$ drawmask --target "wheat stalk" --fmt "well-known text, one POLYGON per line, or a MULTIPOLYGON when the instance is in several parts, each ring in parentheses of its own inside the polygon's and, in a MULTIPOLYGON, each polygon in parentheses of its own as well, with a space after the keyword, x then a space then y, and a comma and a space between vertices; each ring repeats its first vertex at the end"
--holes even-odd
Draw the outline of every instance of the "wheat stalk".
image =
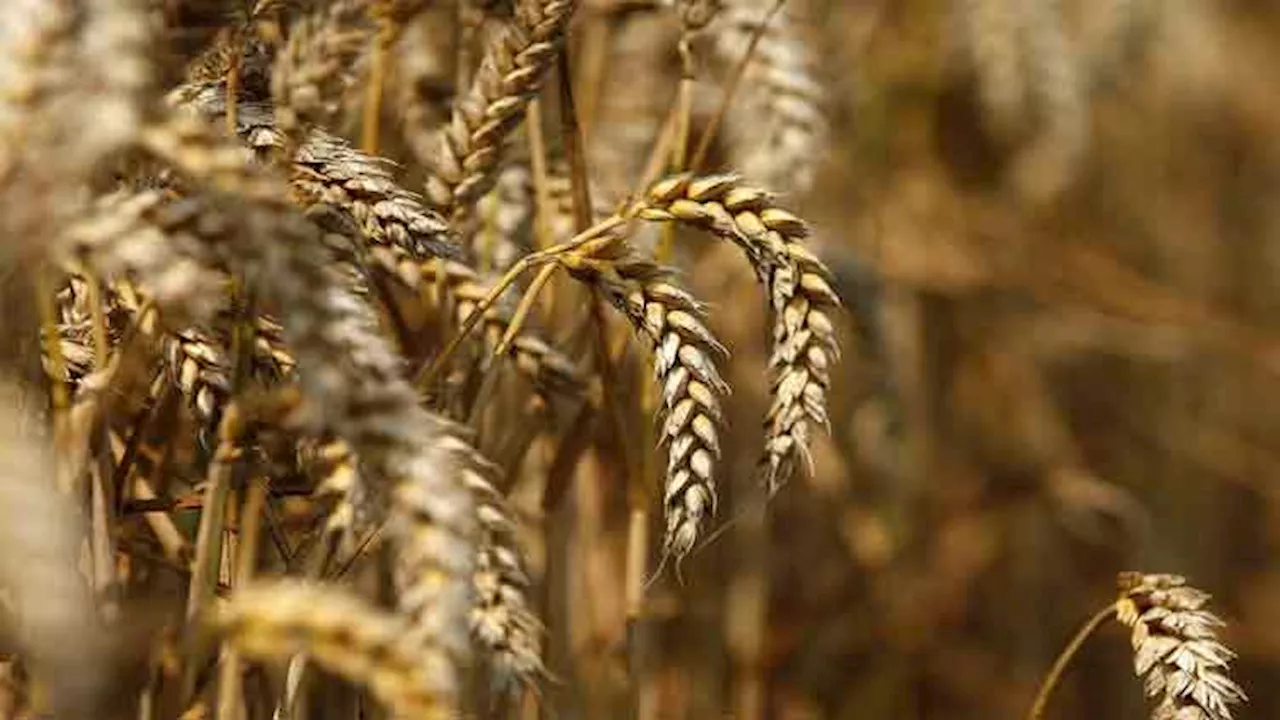
POLYGON ((832 314, 841 304, 828 283, 826 267, 800 243, 809 231, 801 220, 776 206, 768 193, 747 184, 735 175, 696 176, 685 173, 656 182, 629 210, 643 219, 661 222, 679 222, 703 229, 735 243, 743 250, 767 290, 775 316, 771 360, 773 400, 766 419, 764 455, 761 462, 770 493, 776 492, 794 473, 797 460, 811 470, 812 461, 808 449, 810 425, 827 426, 826 394, 830 384, 830 370, 839 353, 832 314))
MULTIPOLYGON (((520 330, 504 349, 500 343, 512 329, 510 312, 498 307, 488 307, 482 314, 482 337, 486 353, 493 354, 501 348, 513 359, 516 369, 528 378, 540 406, 548 406, 554 394, 578 394, 585 383, 572 361, 543 340, 527 330, 520 330)), ((447 303, 454 311, 454 320, 460 328, 490 292, 493 286, 486 283, 469 267, 458 262, 434 260, 423 264, 421 271, 423 295, 431 295, 436 288, 442 289, 446 296, 447 303)))

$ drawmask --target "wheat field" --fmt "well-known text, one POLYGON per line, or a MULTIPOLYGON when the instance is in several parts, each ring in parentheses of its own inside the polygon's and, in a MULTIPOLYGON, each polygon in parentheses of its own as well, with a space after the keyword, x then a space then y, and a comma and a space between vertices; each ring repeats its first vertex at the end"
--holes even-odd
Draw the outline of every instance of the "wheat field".
POLYGON ((1280 321, 1280 57, 1280 6, 1239 0, 4 0, 0 31, 0 717, 165 720, 949 718, 1224 720, 1280 714, 1280 565, 1270 559, 1280 528, 1280 321))

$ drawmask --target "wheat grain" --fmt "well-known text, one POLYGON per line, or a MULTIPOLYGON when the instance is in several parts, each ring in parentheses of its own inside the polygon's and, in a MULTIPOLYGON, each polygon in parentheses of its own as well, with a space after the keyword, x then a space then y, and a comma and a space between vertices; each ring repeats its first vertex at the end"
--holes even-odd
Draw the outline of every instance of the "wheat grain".
POLYGON ((1127 572, 1119 576, 1120 598, 1116 604, 1116 618, 1131 628, 1135 675, 1143 678, 1146 695, 1158 700, 1152 714, 1153 720, 1227 720, 1231 718, 1230 706, 1246 700, 1244 692, 1225 672, 1234 654, 1217 639, 1216 630, 1224 624, 1215 614, 1204 608, 1210 597, 1208 593, 1187 585, 1185 578, 1176 575, 1127 572))
POLYGON ((684 174, 657 181, 631 209, 638 217, 661 222, 677 221, 709 231, 742 247, 769 295, 775 316, 771 359, 773 401, 766 419, 764 456, 761 463, 770 493, 776 492, 794 473, 797 459, 811 470, 812 461, 808 447, 811 424, 827 427, 826 394, 830 384, 830 370, 839 353, 831 313, 841 304, 829 284, 825 266, 799 242, 809 232, 802 221, 776 206, 768 193, 745 184, 735 175, 696 176, 684 174))

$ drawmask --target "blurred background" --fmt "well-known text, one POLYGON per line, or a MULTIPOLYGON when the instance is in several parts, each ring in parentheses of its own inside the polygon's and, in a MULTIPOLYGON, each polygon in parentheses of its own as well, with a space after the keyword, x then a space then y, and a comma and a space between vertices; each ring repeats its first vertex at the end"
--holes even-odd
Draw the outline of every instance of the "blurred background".
MULTIPOLYGON (((852 316, 833 398, 831 436, 817 439, 815 474, 792 483, 772 502, 763 528, 744 515, 712 543, 651 585, 640 617, 629 624, 621 582, 627 527, 623 494, 586 465, 553 522, 564 523, 560 547, 552 546, 551 664, 566 682, 546 689, 561 717, 623 717, 634 703, 644 718, 1022 718, 1054 657, 1084 620, 1115 597, 1115 573, 1128 569, 1182 574, 1215 596, 1213 607, 1228 619, 1225 641, 1240 654, 1234 673, 1252 697, 1241 718, 1280 714, 1280 576, 1276 562, 1280 351, 1280 267, 1280 4, 1256 0, 790 0, 784 12, 802 30, 827 96, 829 128, 810 190, 791 187, 785 167, 772 187, 815 228, 814 245, 831 266, 852 316)), ((766 391, 762 342, 767 331, 754 279, 732 249, 691 237, 680 263, 735 355, 726 494, 748 494, 766 391)), ((1113 623, 1086 645, 1050 704, 1050 717, 1135 718, 1148 716, 1124 629, 1113 623)), ((674 63, 674 43, 626 39, 631 24, 612 24, 615 68, 637 54, 674 63)), ((634 75, 602 84, 622 100, 667 107, 634 75)), ((597 2, 585 13, 611 17, 618 5, 597 2)), ((722 523, 742 505, 729 498, 722 523)))

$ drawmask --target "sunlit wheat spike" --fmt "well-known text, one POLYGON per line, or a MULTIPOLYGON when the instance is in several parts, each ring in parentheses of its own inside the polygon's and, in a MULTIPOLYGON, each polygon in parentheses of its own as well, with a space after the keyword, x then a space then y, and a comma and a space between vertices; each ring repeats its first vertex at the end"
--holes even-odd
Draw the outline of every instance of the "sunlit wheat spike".
MULTIPOLYGON (((286 335, 297 358, 302 383, 322 406, 326 421, 357 453, 369 480, 391 481, 391 530, 397 546, 402 586, 400 605, 414 620, 415 633, 422 643, 461 660, 465 655, 470 572, 473 560, 473 520, 470 497, 458 481, 453 459, 441 448, 441 422, 419 407, 416 394, 401 376, 400 362, 378 331, 373 311, 365 300, 334 283, 322 257, 302 257, 309 249, 304 244, 293 258, 266 259, 265 267, 274 268, 276 295, 290 313, 283 318, 286 335)), ((313 244, 308 251, 315 255, 320 249, 313 244)))
POLYGON ((4 248, 5 253, 18 249, 47 250, 48 236, 78 212, 86 195, 78 190, 98 170, 103 161, 133 141, 140 127, 151 80, 147 19, 142 8, 131 0, 104 0, 91 6, 70 2, 21 3, 6 7, 6 20, 0 31, 0 156, 0 230, 22 244, 4 248))
MULTIPOLYGON (((800 194, 812 188, 821 159, 826 156, 830 132, 826 115, 827 93, 817 74, 818 59, 809 38, 784 7, 763 30, 734 100, 733 121, 724 125, 731 166, 768 187, 785 187, 800 194)), ((752 38, 761 28, 774 4, 773 0, 727 0, 720 14, 708 28, 714 59, 730 73, 746 52, 752 38)))
MULTIPOLYGON (((86 375, 95 371, 95 350, 93 346, 92 313, 87 282, 83 277, 71 275, 56 294, 58 318, 57 322, 63 361, 63 380, 74 385, 86 375)), ((117 298, 113 292, 104 293, 105 315, 108 319, 107 335, 109 343, 114 344, 119 338, 120 333, 110 319, 118 308, 117 298)), ((46 350, 42 355, 46 372, 53 371, 46 350)))
POLYGON ((177 331, 165 338, 165 355, 171 382, 178 388, 186 402, 206 425, 215 421, 231 390, 230 365, 226 346, 207 332, 197 328, 189 328, 177 331))
POLYGON ((293 186, 299 195, 309 201, 327 203, 350 213, 360 227, 369 245, 368 252, 376 263, 392 272, 411 285, 417 285, 416 271, 421 260, 432 257, 457 257, 458 249, 453 243, 449 226, 440 215, 424 206, 420 197, 399 186, 392 177, 389 161, 357 151, 343 140, 322 131, 312 131, 293 157, 293 186))
POLYGON ((574 0, 520 0, 513 21, 488 44, 483 60, 466 95, 456 101, 449 125, 442 134, 438 148, 433 157, 418 159, 432 169, 426 187, 427 199, 455 223, 471 211, 475 203, 496 181, 505 138, 522 120, 529 102, 536 94, 546 73, 551 66, 575 6, 574 0))
MULTIPOLYGON (((520 329, 507 352, 517 370, 527 377, 541 407, 548 406, 555 395, 574 395, 580 393, 585 385, 585 380, 569 358, 528 329, 520 329)), ((490 286, 470 267, 458 262, 434 260, 423 264, 421 272, 422 280, 421 291, 424 301, 431 301, 434 288, 442 286, 454 311, 452 322, 460 327, 489 292, 490 286)), ((495 305, 487 309, 482 319, 481 338, 487 356, 496 350, 502 337, 510 326, 511 317, 508 309, 495 305)))
POLYGON ((839 354, 833 314, 841 306, 829 283, 827 268, 800 242, 809 232, 804 222, 776 205, 768 193, 745 183, 736 175, 696 176, 684 173, 656 182, 631 210, 640 217, 659 222, 680 222, 704 229, 737 245, 744 251, 768 293, 774 314, 773 343, 770 364, 772 375, 772 403, 765 422, 765 449, 761 464, 770 493, 776 492, 794 474, 797 463, 810 467, 809 435, 812 426, 828 427, 827 400, 831 369, 839 354))
POLYGON ((670 271, 642 258, 620 238, 606 237, 565 259, 572 276, 597 288, 628 320, 652 351, 656 383, 662 404, 658 437, 669 449, 664 496, 666 526, 664 549, 679 559, 690 552, 706 522, 714 515, 717 501, 714 471, 720 457, 721 399, 730 392, 715 363, 729 354, 705 326, 703 305, 676 284, 670 271))
POLYGON ((1210 598, 1208 593, 1187 585, 1185 578, 1176 575, 1127 572, 1119 576, 1120 597, 1116 604, 1116 617, 1131 629, 1135 674, 1143 679, 1146 695, 1157 700, 1152 713, 1152 720, 1231 720, 1231 706, 1246 701, 1245 693, 1227 674, 1228 664, 1235 654, 1218 640, 1216 631, 1225 623, 1205 607, 1210 598))
POLYGON ((450 699, 459 691, 451 669, 414 640, 404 619, 376 608, 335 588, 292 581, 273 581, 241 588, 225 603, 210 614, 209 625, 229 644, 248 657, 279 662, 304 653, 325 670, 365 687, 398 718, 447 720, 455 717, 450 699))
MULTIPOLYGON (((0 543, 0 583, 5 588, 15 633, 39 680, 46 683, 57 717, 91 719, 106 688, 101 685, 107 670, 104 639, 89 588, 77 568, 84 531, 77 508, 55 489, 52 453, 35 437, 23 431, 24 421, 7 408, 0 413, 0 543)), ((8 381, 3 380, 0 395, 14 397, 8 381)))
POLYGON ((326 506, 325 531, 335 535, 352 551, 354 542, 374 529, 377 517, 368 510, 375 504, 368 498, 360 496, 368 491, 369 483, 361 479, 358 459, 347 443, 337 438, 306 438, 299 447, 299 458, 302 468, 314 481, 314 494, 326 506))
POLYGON ((471 634, 493 667, 496 690, 506 690, 514 680, 528 685, 536 682, 546 674, 541 659, 542 626, 532 611, 527 595, 531 584, 525 568, 526 562, 515 535, 515 520, 505 500, 488 478, 500 472, 461 438, 454 437, 453 449, 476 507, 480 534, 473 580, 476 603, 471 615, 471 634))
POLYGON ((226 248, 229 261, 261 280, 264 301, 289 310, 281 318, 285 337, 296 358, 300 385, 314 408, 321 427, 331 429, 356 452, 371 482, 389 483, 389 532, 395 543, 401 587, 400 606, 410 619, 418 643, 436 653, 443 668, 455 668, 467 658, 471 574, 474 561, 475 519, 470 495, 461 483, 449 453, 442 450, 442 421, 423 409, 412 386, 403 378, 401 361, 378 329, 376 310, 338 276, 318 227, 289 205, 286 181, 268 168, 224 158, 225 147, 204 135, 199 143, 159 135, 149 146, 155 154, 215 192, 213 205, 238 232, 226 248))

